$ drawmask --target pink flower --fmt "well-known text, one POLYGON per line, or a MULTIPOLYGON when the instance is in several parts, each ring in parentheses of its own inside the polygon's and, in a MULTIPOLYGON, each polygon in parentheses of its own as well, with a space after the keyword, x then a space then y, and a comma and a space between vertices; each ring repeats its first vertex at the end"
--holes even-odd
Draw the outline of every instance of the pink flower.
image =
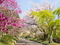
POLYGON ((5 23, 4 25, 0 25, 3 27, 5 27, 5 23))
POLYGON ((6 28, 2 28, 2 32, 3 31, 9 30, 6 28))
POLYGON ((14 20, 14 22, 17 22, 17 20, 14 20))
POLYGON ((22 12, 19 7, 20 7, 17 3, 17 1, 15 0, 0 0, 0 7, 5 7, 5 8, 14 10, 18 13, 21 13, 22 12), (3 3, 3 5, 1 4, 3 3), (5 2, 3 2, 3 1, 4 1, 5 2))
POLYGON ((17 14, 18 13, 21 13, 23 11, 19 10, 15 10, 17 14))
POLYGON ((4 3, 2 2, 4 1, 0 0, 0 4, 4 3))
POLYGON ((8 32, 7 30, 6 35, 8 32))
POLYGON ((13 22, 12 26, 16 26, 15 22, 14 24, 13 22))
POLYGON ((8 16, 11 12, 12 15, 16 13, 17 13, 17 14, 22 12, 19 7, 19 6, 16 1, 17 0, 0 0, 0 7, 4 7, 4 8, 0 10, 1 11, 6 10, 10 10, 12 11, 3 12, 1 13, 0 11, 0 28, 1 28, 3 33, 11 33, 13 36, 13 31, 15 35, 16 34, 18 30, 20 31, 24 31, 23 30, 19 30, 18 28, 20 28, 20 29, 24 26, 25 26, 24 22, 25 22, 23 19, 14 17, 10 16, 12 17, 8 17, 5 15, 3 14, 8 14, 8 16), (13 28, 10 29, 11 25, 13 28), (4 1, 4 2, 3 3, 3 1, 4 1), (9 27, 8 28, 8 26, 9 26, 9 27), (9 32, 9 30, 10 30, 10 31, 9 32))

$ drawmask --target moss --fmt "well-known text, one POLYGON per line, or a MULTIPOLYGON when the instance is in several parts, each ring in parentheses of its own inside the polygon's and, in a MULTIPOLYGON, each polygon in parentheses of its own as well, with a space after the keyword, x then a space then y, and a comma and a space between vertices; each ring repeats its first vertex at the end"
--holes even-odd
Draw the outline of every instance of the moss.
POLYGON ((45 41, 40 43, 47 45, 49 44, 49 41, 45 41))

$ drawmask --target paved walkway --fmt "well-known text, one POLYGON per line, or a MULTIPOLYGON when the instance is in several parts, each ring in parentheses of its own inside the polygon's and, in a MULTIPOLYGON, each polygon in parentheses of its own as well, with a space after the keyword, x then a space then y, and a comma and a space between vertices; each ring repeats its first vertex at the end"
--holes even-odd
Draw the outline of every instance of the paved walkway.
POLYGON ((20 39, 22 40, 18 41, 18 45, 44 45, 33 41, 31 41, 24 39, 20 39))

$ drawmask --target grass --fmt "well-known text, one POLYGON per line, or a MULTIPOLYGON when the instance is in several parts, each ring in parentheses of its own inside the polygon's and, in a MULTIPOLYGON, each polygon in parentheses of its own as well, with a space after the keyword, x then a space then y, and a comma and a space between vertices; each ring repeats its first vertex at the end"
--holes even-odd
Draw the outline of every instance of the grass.
POLYGON ((51 44, 47 44, 50 45, 60 45, 59 43, 49 43, 51 44))

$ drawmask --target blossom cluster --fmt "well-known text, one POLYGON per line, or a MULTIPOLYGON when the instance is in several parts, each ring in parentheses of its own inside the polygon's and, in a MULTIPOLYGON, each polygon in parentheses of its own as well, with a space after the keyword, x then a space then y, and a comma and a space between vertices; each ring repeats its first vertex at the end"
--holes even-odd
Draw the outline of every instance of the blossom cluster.
POLYGON ((16 13, 21 13, 22 12, 19 7, 20 5, 17 4, 16 0, 0 0, 0 7, 5 7, 6 9, 10 9, 16 11, 16 13))
POLYGON ((25 26, 24 21, 25 23, 24 19, 18 18, 15 16, 12 15, 17 15, 18 17, 18 13, 21 13, 21 11, 18 4, 17 4, 16 0, 0 0, 0 32, 4 33, 8 34, 7 33, 15 35, 17 34, 17 30, 19 33, 21 31, 23 26, 25 26))
MULTIPOLYGON (((24 26, 24 20, 14 17, 6 17, 4 14, 0 13, 0 30, 1 28, 0 32, 1 31, 5 33, 9 33, 8 32, 9 29, 6 27, 10 26, 17 27, 15 29, 19 27, 22 28, 20 27, 24 26)), ((13 30, 14 30, 14 29, 13 28, 13 30)))

